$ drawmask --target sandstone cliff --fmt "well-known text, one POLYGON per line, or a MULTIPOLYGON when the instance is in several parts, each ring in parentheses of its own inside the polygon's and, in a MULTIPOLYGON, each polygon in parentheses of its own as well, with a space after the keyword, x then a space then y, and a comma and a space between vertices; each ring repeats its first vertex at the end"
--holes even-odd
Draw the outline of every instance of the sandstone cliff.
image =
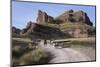
POLYGON ((82 23, 83 23, 87 24, 91 26, 93 25, 86 13, 82 11, 79 11, 75 12, 72 10, 67 11, 62 14, 56 18, 55 19, 51 16, 47 15, 47 13, 46 12, 42 12, 40 9, 38 12, 37 23, 41 23, 39 24, 44 23, 79 23, 77 24, 82 23))
MULTIPOLYGON (((39 9, 38 14, 37 21, 35 23, 31 21, 27 23, 27 26, 23 29, 20 31, 19 30, 21 36, 22 35, 33 35, 31 36, 36 38, 40 38, 44 39, 42 38, 48 39, 53 38, 57 39, 55 38, 61 38, 76 37, 87 37, 91 35, 91 33, 95 33, 92 31, 94 31, 94 27, 92 26, 93 24, 90 20, 88 16, 85 12, 81 11, 74 12, 76 11, 70 10, 65 12, 59 16, 55 18, 51 16, 50 17, 47 13, 40 10, 39 9)), ((14 27, 13 29, 15 29, 14 27)))
POLYGON ((77 24, 83 23, 87 24, 91 26, 93 25, 89 18, 85 12, 81 11, 74 12, 73 10, 71 10, 64 12, 64 13, 56 18, 57 19, 61 20, 62 22, 69 23, 79 23, 77 24))
POLYGON ((40 25, 40 23, 53 22, 54 20, 52 16, 47 15, 47 13, 46 12, 42 12, 40 9, 38 12, 37 23, 39 23, 40 25))

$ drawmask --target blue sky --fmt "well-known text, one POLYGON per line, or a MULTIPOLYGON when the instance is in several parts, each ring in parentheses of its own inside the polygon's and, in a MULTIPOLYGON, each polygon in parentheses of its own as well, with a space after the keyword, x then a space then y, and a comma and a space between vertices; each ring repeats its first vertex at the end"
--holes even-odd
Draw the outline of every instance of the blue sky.
POLYGON ((66 11, 72 9, 75 11, 77 11, 81 10, 85 12, 86 12, 90 19, 93 23, 95 26, 95 7, 93 6, 86 6, 72 5, 58 4, 52 4, 38 3, 24 2, 18 2, 14 1, 13 3, 12 1, 12 25, 18 28, 22 28, 21 29, 25 27, 27 23, 27 22, 31 21, 35 22, 37 17, 37 13, 39 9, 45 12, 49 15, 54 16, 52 17, 56 17, 60 15, 66 11))

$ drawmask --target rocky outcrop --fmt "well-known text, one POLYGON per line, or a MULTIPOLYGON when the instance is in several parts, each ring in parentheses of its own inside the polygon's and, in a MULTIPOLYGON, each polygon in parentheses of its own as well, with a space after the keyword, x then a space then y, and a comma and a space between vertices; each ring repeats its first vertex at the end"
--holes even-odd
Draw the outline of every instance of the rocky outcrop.
POLYGON ((30 21, 30 23, 29 21, 24 29, 23 28, 20 34, 23 34, 21 35, 26 34, 27 34, 35 31, 33 30, 35 29, 37 25, 34 23, 30 21))
POLYGON ((82 37, 88 37, 88 31, 86 30, 83 31, 82 29, 78 28, 74 29, 66 30, 64 32, 72 36, 73 37, 77 38, 82 37))
POLYGON ((20 35, 21 30, 13 26, 12 29, 12 37, 16 37, 20 35))
POLYGON ((82 11, 77 11, 75 12, 72 10, 67 11, 62 14, 56 18, 55 19, 51 16, 47 15, 47 13, 40 10, 38 12, 37 23, 41 24, 42 23, 50 23, 48 22, 53 23, 58 23, 56 24, 65 23, 83 23, 87 24, 91 26, 93 25, 86 13, 82 11))
POLYGON ((13 28, 13 32, 19 33, 19 31, 21 35, 25 35, 29 34, 27 35, 32 35, 32 37, 39 38, 43 38, 47 39, 52 38, 62 38, 66 37, 64 38, 69 37, 88 37, 90 34, 91 36, 95 34, 95 31, 91 28, 93 28, 92 23, 89 18, 87 14, 85 12, 81 11, 74 12, 73 10, 66 11, 66 12, 54 19, 52 16, 50 16, 46 13, 40 10, 38 12, 37 22, 31 22, 33 21, 28 22, 26 27, 20 31, 19 29, 13 28), (72 23, 68 25, 67 23, 72 23))
POLYGON ((54 21, 52 20, 54 20, 52 16, 47 15, 47 13, 46 12, 42 12, 40 9, 38 12, 37 23, 42 24, 40 23, 52 22, 54 21))
POLYGON ((59 36, 64 37, 65 37, 65 34, 58 29, 59 28, 54 28, 46 26, 40 25, 41 24, 33 23, 29 22, 26 27, 27 28, 25 28, 21 31, 21 35, 28 35, 26 34, 31 35, 33 36, 31 37, 42 39, 40 38, 44 39, 57 38, 59 38, 59 36))
POLYGON ((20 34, 21 30, 13 26, 12 29, 12 33, 19 34, 20 34))
POLYGON ((74 12, 73 10, 68 10, 70 11, 67 11, 55 19, 58 19, 62 21, 62 22, 71 23, 79 23, 77 24, 82 23, 83 23, 87 24, 91 26, 93 25, 89 18, 85 12, 81 11, 74 12))

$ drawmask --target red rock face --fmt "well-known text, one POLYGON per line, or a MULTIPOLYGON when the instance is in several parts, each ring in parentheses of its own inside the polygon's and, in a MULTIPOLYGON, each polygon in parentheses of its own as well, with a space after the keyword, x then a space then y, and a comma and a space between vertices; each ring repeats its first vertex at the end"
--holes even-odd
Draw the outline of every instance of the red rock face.
POLYGON ((66 12, 59 16, 60 17, 56 18, 64 22, 65 22, 69 23, 67 22, 76 23, 83 23, 87 24, 91 26, 93 25, 90 20, 86 13, 82 11, 73 12, 75 11, 72 10, 70 10, 66 12))
POLYGON ((46 14, 48 13, 42 12, 40 9, 38 12, 37 23, 40 23, 51 22, 54 20, 53 17, 52 17, 48 15, 46 14))
POLYGON ((21 34, 24 34, 35 33, 39 36, 42 37, 43 35, 46 39, 47 36, 47 38, 52 36, 53 37, 58 37, 63 35, 67 35, 68 34, 74 37, 87 37, 88 32, 86 32, 82 33, 82 30, 78 28, 73 30, 73 29, 70 30, 66 29, 65 32, 61 32, 61 30, 59 30, 59 28, 56 29, 51 27, 51 28, 46 26, 40 25, 43 23, 52 23, 56 24, 54 23, 58 24, 59 22, 59 24, 66 23, 74 23, 72 24, 76 23, 79 24, 80 23, 84 23, 88 25, 92 26, 92 24, 89 18, 85 12, 81 11, 74 12, 73 10, 70 10, 64 13, 55 19, 51 16, 50 16, 46 13, 40 10, 38 12, 37 22, 35 23, 30 21, 29 23, 28 21, 26 28, 24 28, 21 32, 21 34), (58 35, 60 36, 55 36, 58 35), (57 31, 58 29, 59 31, 57 31))
POLYGON ((28 22, 26 28, 24 28, 21 32, 21 34, 27 34, 33 32, 34 32, 34 31, 37 26, 37 24, 36 23, 28 22))
POLYGON ((68 24, 68 22, 75 23, 83 23, 87 24, 91 26, 93 25, 90 20, 86 13, 82 11, 79 11, 75 12, 72 10, 67 11, 59 16, 57 16, 59 17, 55 19, 51 16, 47 15, 47 13, 40 10, 38 12, 37 23, 41 24, 42 23, 50 23, 48 22, 55 23, 63 23, 67 22, 68 24))
POLYGON ((45 21, 43 21, 44 19, 43 12, 39 10, 38 12, 38 16, 37 21, 38 23, 43 22, 45 21))

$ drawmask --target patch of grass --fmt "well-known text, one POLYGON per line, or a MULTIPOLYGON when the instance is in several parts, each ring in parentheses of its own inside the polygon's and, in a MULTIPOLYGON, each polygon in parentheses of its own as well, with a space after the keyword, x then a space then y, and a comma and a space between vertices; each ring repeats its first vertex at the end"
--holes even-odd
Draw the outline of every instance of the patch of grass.
POLYGON ((40 25, 47 26, 53 28, 59 28, 59 24, 48 23, 44 23, 40 25))
POLYGON ((68 22, 61 24, 60 23, 60 28, 61 30, 74 29, 78 28, 82 30, 92 29, 92 27, 88 25, 84 24, 80 24, 74 23, 75 24, 71 23, 66 23, 68 22))
POLYGON ((24 55, 20 57, 21 58, 17 60, 17 63, 15 60, 14 64, 17 65, 22 65, 33 64, 37 65, 35 64, 45 64, 49 62, 50 58, 50 57, 49 53, 48 53, 42 49, 41 48, 37 48, 37 49, 24 54, 24 55))
POLYGON ((53 28, 57 28, 61 30, 61 31, 68 30, 72 30, 78 28, 82 30, 83 31, 90 29, 93 29, 93 27, 83 23, 79 24, 80 23, 74 23, 74 24, 69 22, 65 22, 61 24, 46 23, 40 25, 47 26, 53 28))
POLYGON ((27 48, 23 48, 20 46, 15 46, 14 48, 13 46, 12 53, 12 57, 15 58, 19 58, 24 54, 32 50, 31 48, 25 47, 27 48))
POLYGON ((95 41, 74 41, 70 44, 73 44, 70 46, 75 47, 75 46, 78 47, 84 47, 82 46, 86 47, 90 47, 95 48, 95 44, 96 46, 95 41))
POLYGON ((92 39, 87 38, 89 39, 85 38, 84 39, 82 38, 83 39, 79 38, 81 39, 76 39, 70 40, 70 42, 69 43, 65 42, 64 45, 64 47, 81 47, 85 46, 86 47, 91 47, 95 48, 95 44, 96 46, 95 42, 95 38, 90 38, 92 39))
POLYGON ((89 41, 72 41, 71 44, 79 44, 83 45, 87 44, 91 45, 89 44, 95 44, 95 41, 91 41, 87 40, 89 41))
POLYGON ((12 40, 12 46, 24 44, 27 45, 25 44, 29 44, 23 41, 12 40))
POLYGON ((32 35, 28 34, 22 34, 24 35, 13 33, 12 32, 12 37, 15 38, 20 38, 31 39, 32 37, 32 35))

